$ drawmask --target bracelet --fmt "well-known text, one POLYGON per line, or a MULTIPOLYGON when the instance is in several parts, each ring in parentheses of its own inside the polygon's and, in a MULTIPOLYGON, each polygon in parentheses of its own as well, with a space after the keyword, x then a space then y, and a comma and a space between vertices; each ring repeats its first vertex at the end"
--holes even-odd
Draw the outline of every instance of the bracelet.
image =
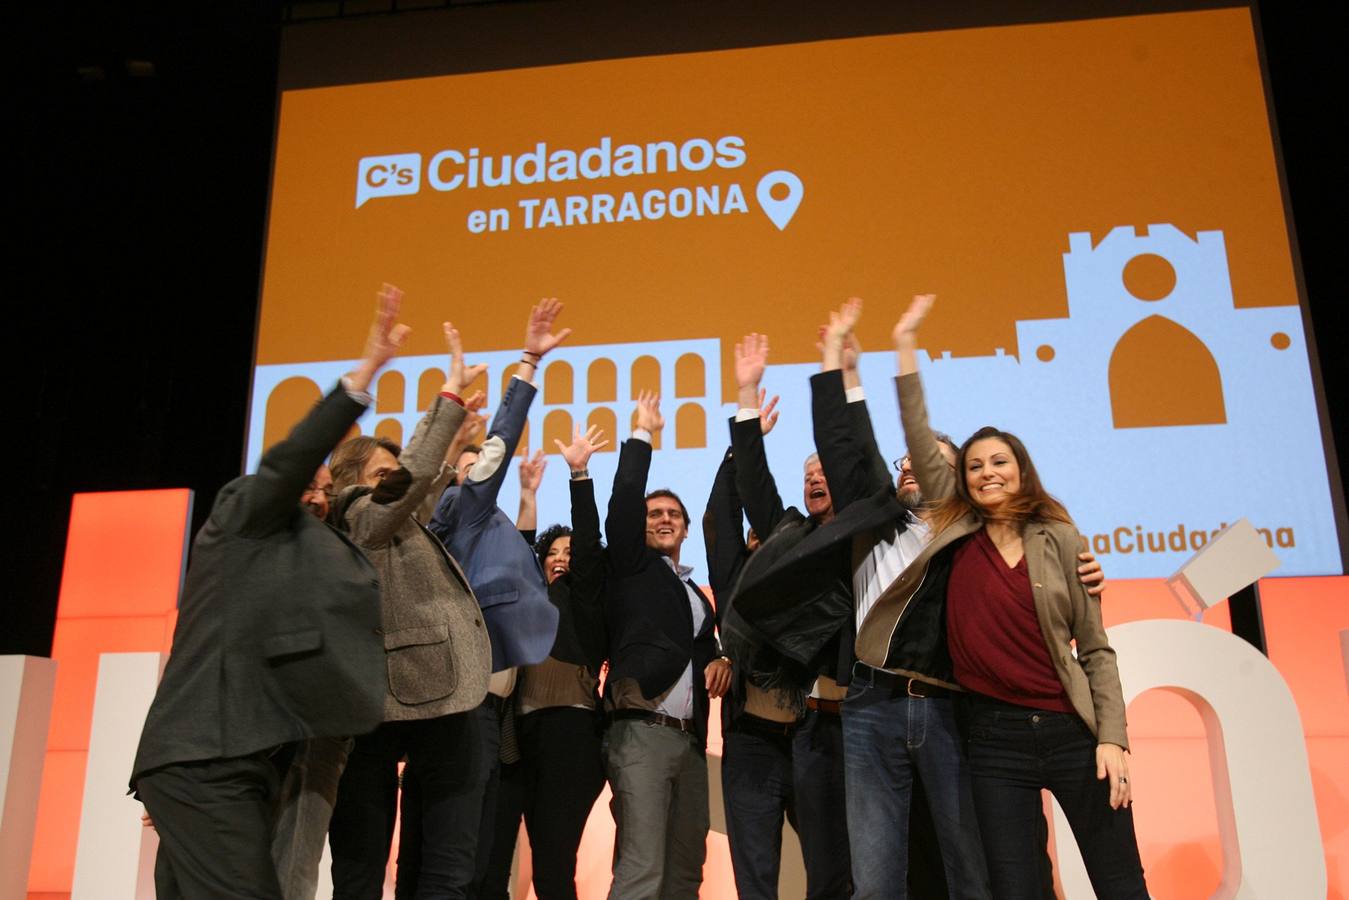
POLYGON ((535 353, 531 351, 525 350, 521 352, 525 356, 533 356, 536 360, 541 359, 542 354, 535 353))
POLYGON ((456 393, 446 390, 442 390, 439 395, 461 406, 465 406, 464 400, 456 393))
POLYGON ((580 469, 571 469, 570 476, 572 480, 579 480, 589 478, 588 468, 584 468, 580 469))

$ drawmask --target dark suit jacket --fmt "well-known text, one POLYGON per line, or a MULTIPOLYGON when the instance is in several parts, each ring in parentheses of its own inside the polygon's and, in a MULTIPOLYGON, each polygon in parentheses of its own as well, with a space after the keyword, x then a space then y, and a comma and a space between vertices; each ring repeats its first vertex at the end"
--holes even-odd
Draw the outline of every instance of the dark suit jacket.
POLYGON ((621 679, 635 679, 644 698, 653 699, 671 688, 691 661, 693 670, 694 722, 701 743, 705 744, 709 701, 702 672, 717 654, 713 610, 699 588, 692 587, 704 606, 705 618, 696 638, 686 585, 669 565, 664 556, 645 545, 645 491, 652 450, 650 443, 633 439, 623 442, 606 521, 611 577, 606 597, 606 621, 610 642, 610 667, 605 694, 621 679))
POLYGON ((446 489, 429 526, 463 567, 487 622, 492 646, 492 672, 541 662, 548 656, 557 632, 558 610, 548 599, 548 589, 539 560, 512 520, 497 506, 497 497, 526 423, 528 410, 537 389, 531 384, 513 377, 489 429, 482 456, 462 485, 446 489), (488 454, 501 454, 498 465, 476 481, 473 477, 488 454))
POLYGON ((756 532, 770 536, 744 569, 734 600, 738 613, 788 659, 834 677, 841 684, 847 683, 853 659, 854 601, 852 594, 852 538, 891 524, 904 529, 912 518, 896 497, 887 466, 876 445, 865 403, 847 403, 840 370, 816 374, 811 378, 813 426, 816 444, 836 515, 829 523, 818 527, 794 509, 784 508, 768 470, 758 422, 737 423, 733 431, 738 456, 737 477, 748 517, 756 532))
POLYGON ((194 543, 169 660, 143 730, 131 777, 132 788, 142 773, 172 763, 243 756, 284 743, 313 737, 360 734, 372 730, 381 720, 386 686, 383 643, 380 637, 379 582, 375 570, 353 543, 301 507, 298 501, 320 465, 364 409, 339 388, 317 405, 285 439, 264 453, 257 474, 236 479, 223 488, 194 543))

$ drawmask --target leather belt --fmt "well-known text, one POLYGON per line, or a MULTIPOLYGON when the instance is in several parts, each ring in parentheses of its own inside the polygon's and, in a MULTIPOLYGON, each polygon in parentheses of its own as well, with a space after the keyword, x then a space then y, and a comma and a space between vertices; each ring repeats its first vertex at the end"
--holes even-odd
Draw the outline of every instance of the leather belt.
POLYGON ((805 701, 808 709, 825 714, 837 716, 841 715, 842 701, 838 700, 832 700, 810 696, 808 696, 805 701))
POLYGON ((769 719, 749 713, 742 712, 733 722, 732 730, 750 732, 764 736, 783 738, 792 736, 799 726, 799 722, 782 722, 769 719))
POLYGON ((949 689, 927 682, 872 667, 857 661, 854 670, 854 677, 860 672, 864 681, 869 677, 872 684, 878 687, 888 688, 894 697, 905 696, 919 699, 949 697, 953 693, 949 689))
POLYGON ((655 711, 632 709, 620 709, 609 712, 606 717, 610 723, 620 720, 638 720, 668 727, 690 734, 694 733, 694 721, 690 719, 682 719, 674 717, 655 711))

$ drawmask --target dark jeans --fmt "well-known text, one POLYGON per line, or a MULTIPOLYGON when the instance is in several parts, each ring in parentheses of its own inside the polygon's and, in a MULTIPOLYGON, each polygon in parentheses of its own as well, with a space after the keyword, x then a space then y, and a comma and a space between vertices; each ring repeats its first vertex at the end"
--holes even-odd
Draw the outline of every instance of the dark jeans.
POLYGON ((784 818, 797 828, 797 819, 794 806, 792 736, 756 728, 742 715, 732 730, 724 735, 721 773, 728 840, 738 898, 742 900, 775 900, 778 896, 782 830, 784 818))
POLYGON ((154 822, 160 841, 154 874, 157 897, 163 900, 183 898, 251 898, 255 900, 281 900, 282 896, 271 854, 272 815, 281 779, 277 767, 267 754, 170 765, 140 776, 136 792, 154 822))
POLYGON ((807 881, 807 900, 831 900, 849 897, 852 893, 850 852, 848 839, 843 726, 841 715, 807 709, 806 716, 793 737, 793 783, 795 798, 796 827, 801 844, 807 881))
POLYGON ((950 698, 914 698, 871 682, 870 670, 858 664, 843 708, 849 831, 855 899, 907 898, 908 827, 914 771, 921 775, 943 860, 950 896, 959 900, 986 900, 990 895, 968 772, 950 698))
MULTIPOLYGON (((465 736, 466 745, 476 761, 470 776, 471 781, 444 812, 452 829, 448 838, 455 843, 449 897, 478 898, 486 868, 486 854, 490 853, 492 823, 495 817, 495 791, 499 775, 500 699, 489 695, 479 707, 461 714, 470 724, 470 734, 465 736)), ((431 846, 442 831, 432 832, 429 817, 438 817, 435 797, 428 794, 427 767, 424 760, 414 760, 410 755, 402 777, 401 808, 401 837, 399 847, 395 893, 397 900, 442 896, 442 875, 427 869, 427 847, 444 857, 443 846, 431 846)))
POLYGON ((594 711, 574 708, 540 709, 516 720, 522 758, 518 763, 503 766, 497 797, 495 836, 487 876, 480 896, 485 900, 504 900, 508 895, 509 873, 522 816, 528 832, 532 856, 534 889, 539 900, 577 900, 575 878, 577 854, 588 817, 605 783, 600 747, 600 720, 594 711))
POLYGON ((463 898, 472 878, 481 803, 482 775, 486 768, 479 746, 479 720, 470 712, 423 720, 386 722, 370 734, 357 737, 341 780, 329 830, 335 900, 378 900, 381 896, 398 803, 398 762, 406 755, 409 765, 417 770, 420 815, 414 829, 404 828, 402 844, 415 844, 419 856, 415 898, 463 898))
POLYGON ((983 698, 974 702, 970 725, 969 756, 975 799, 994 895, 1001 900, 1035 900, 1043 895, 1039 862, 1043 855, 1043 839, 1037 836, 1042 789, 1049 789, 1061 806, 1073 830, 1096 895, 1101 898, 1148 898, 1130 808, 1110 809, 1108 780, 1096 779, 1096 739, 1078 716, 1069 713, 1039 711, 983 698))

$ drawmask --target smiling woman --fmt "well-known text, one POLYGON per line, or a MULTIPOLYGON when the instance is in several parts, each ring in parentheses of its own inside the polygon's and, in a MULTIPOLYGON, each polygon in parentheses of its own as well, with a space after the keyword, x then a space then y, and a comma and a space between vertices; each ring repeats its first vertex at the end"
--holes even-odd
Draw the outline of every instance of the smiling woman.
MULTIPOLYGON (((900 373, 898 381, 901 416, 913 470, 937 504, 931 519, 933 540, 909 568, 946 581, 943 590, 948 646, 954 677, 970 698, 968 753, 974 800, 994 897, 1039 896, 1044 887, 1037 863, 1045 848, 1037 836, 1041 789, 1051 790, 1069 819, 1098 897, 1147 898, 1133 824, 1123 697, 1113 651, 1106 640, 1098 602, 1086 594, 1076 571, 1082 540, 1063 505, 1046 491, 1023 443, 1013 435, 989 426, 979 430, 960 447, 955 471, 948 466, 929 426, 916 361, 916 330, 935 298, 922 294, 893 328, 900 373)), ((879 624, 867 619, 858 635, 859 658, 884 666, 886 661, 868 657, 879 624)))

